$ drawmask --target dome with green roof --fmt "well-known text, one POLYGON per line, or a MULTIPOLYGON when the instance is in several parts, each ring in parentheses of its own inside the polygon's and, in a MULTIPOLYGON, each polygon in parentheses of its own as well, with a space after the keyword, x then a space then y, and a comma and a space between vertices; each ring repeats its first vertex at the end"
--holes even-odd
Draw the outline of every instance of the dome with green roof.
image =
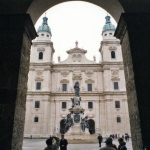
POLYGON ((40 25, 37 31, 38 32, 42 31, 49 32, 51 35, 51 31, 50 27, 49 27, 47 22, 48 18, 46 17, 47 16, 43 17, 43 22, 41 26, 40 25))
POLYGON ((102 30, 102 33, 108 30, 114 30, 115 31, 116 30, 115 26, 111 23, 110 19, 111 17, 107 15, 105 18, 106 20, 106 22, 102 30))

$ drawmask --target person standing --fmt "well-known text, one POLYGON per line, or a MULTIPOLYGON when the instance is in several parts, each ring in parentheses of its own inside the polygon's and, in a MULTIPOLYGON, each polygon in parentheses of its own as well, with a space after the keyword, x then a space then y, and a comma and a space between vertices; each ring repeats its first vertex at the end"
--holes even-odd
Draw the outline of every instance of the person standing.
POLYGON ((99 147, 101 147, 101 145, 103 138, 100 133, 99 135, 98 133, 98 137, 97 138, 99 142, 99 147))
POLYGON ((61 135, 62 139, 61 138, 60 143, 59 147, 60 145, 60 150, 67 150, 68 141, 65 139, 64 140, 64 135, 61 135))
POLYGON ((122 138, 119 138, 118 141, 120 145, 118 146, 118 150, 127 150, 126 145, 126 144, 122 138))
POLYGON ((99 149, 102 150, 114 150, 116 149, 112 147, 112 138, 109 137, 106 141, 105 144, 106 142, 106 146, 105 146, 99 149))

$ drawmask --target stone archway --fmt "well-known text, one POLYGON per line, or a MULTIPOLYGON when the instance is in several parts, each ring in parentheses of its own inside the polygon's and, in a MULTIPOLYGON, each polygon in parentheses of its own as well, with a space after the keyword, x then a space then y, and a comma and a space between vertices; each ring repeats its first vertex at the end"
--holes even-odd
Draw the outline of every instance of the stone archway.
MULTIPOLYGON (((40 0, 34 0, 29 7, 27 11, 27 13, 29 13, 31 17, 34 24, 35 24, 39 17, 46 11, 50 8, 56 5, 64 2, 65 1, 63 0, 54 0, 56 1, 45 0, 44 2, 40 0)), ((81 0, 83 1, 91 3, 96 5, 99 6, 104 9, 112 15, 114 19, 118 22, 120 17, 121 13, 125 12, 124 11, 122 6, 118 0, 97 0, 99 1, 95 0, 81 0)), ((69 2, 74 0, 66 0, 65 2, 69 2)))
MULTIPOLYGON (((64 1, 65 0, 34 0, 18 1, 2 0, 0 6, 1 14, 0 18, 1 20, 0 29, 1 35, 0 39, 1 57, 0 61, 1 71, 0 76, 1 80, 0 89, 0 97, 1 95, 0 104, 0 132, 2 133, 0 139, 0 149, 7 150, 18 150, 22 149, 23 132, 25 111, 26 87, 29 63, 30 48, 32 39, 34 39, 36 35, 32 22, 35 23, 40 15, 49 8, 64 1), (17 32, 13 29, 16 29, 16 21, 17 23, 17 32), (27 15, 26 13, 30 13, 31 17, 27 15)), ((148 26, 150 18, 150 2, 147 0, 101 0, 85 0, 103 8, 111 14, 115 19, 118 22, 120 15, 124 8, 126 14, 122 15, 117 28, 116 35, 117 38, 121 39, 125 71, 125 75, 127 83, 127 91, 129 106, 129 110, 133 145, 134 150, 142 150, 144 145, 148 145, 150 138, 150 108, 150 100, 149 102, 150 93, 148 89, 150 89, 150 82, 149 49, 150 45, 149 41, 150 33, 150 27, 148 26), (132 13, 134 14, 127 14, 132 13)))
POLYGON ((95 132, 95 121, 92 119, 90 119, 88 120, 89 124, 89 130, 90 134, 94 134, 95 132))

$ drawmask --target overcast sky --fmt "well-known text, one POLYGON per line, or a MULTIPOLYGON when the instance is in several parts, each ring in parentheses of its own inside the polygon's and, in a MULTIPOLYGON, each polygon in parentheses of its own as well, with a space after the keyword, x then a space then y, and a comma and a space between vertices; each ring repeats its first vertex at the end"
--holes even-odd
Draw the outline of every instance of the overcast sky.
MULTIPOLYGON (((79 1, 75 1, 73 2, 68 2, 62 3, 53 7, 46 11, 46 14, 47 18, 48 16, 48 25, 50 26, 52 34, 52 39, 51 39, 54 45, 55 52, 54 55, 54 61, 57 62, 57 57, 59 56, 61 57, 61 61, 67 59, 68 55, 66 52, 68 50, 75 47, 75 41, 78 41, 78 47, 88 51, 87 52, 86 56, 89 60, 93 60, 93 57, 95 54, 97 62, 99 62, 100 56, 99 50, 100 46, 100 43, 102 39, 101 32, 102 34, 102 29, 105 23, 105 18, 107 14, 107 12, 103 9, 102 8, 90 3, 86 2, 79 1)), ((38 20, 35 26, 36 30, 42 23, 42 19, 45 15, 45 14, 42 14, 40 18, 38 20)), ((116 27, 116 23, 115 20, 111 17, 112 25, 113 23, 116 27)))

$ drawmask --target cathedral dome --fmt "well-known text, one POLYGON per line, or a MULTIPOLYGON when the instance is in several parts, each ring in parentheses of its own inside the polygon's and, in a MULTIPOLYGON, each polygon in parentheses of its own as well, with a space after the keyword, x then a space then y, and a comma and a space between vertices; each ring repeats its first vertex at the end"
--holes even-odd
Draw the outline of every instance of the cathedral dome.
POLYGON ((49 27, 47 22, 48 18, 46 17, 47 16, 43 17, 43 22, 41 26, 40 25, 37 31, 38 32, 42 31, 49 32, 51 35, 51 31, 50 27, 49 27))
POLYGON ((111 23, 110 19, 111 17, 107 15, 105 18, 106 20, 106 22, 102 30, 102 33, 108 30, 114 30, 115 31, 116 30, 115 26, 111 23))

